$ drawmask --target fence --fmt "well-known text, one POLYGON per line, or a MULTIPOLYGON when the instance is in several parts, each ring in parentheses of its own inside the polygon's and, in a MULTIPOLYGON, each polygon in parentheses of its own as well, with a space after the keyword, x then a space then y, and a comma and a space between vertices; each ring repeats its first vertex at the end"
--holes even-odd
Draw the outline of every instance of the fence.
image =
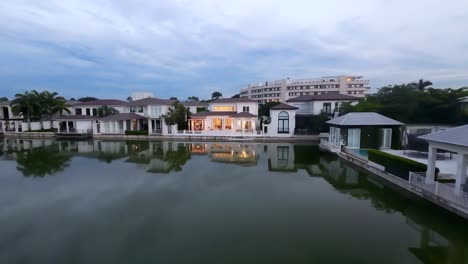
POLYGON ((410 172, 409 179, 410 183, 414 186, 416 186, 427 191, 448 202, 453 203, 468 209, 468 194, 455 188, 439 182, 427 179, 424 172, 420 173, 410 172))

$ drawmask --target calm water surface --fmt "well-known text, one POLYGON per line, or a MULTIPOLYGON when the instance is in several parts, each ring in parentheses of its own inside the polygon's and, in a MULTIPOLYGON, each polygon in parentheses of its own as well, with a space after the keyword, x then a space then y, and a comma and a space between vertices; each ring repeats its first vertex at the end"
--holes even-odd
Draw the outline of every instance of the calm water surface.
POLYGON ((433 206, 398 193, 333 156, 320 152, 317 146, 311 145, 280 143, 263 144, 249 143, 223 143, 68 141, 33 141, 5 140, 0 146, 0 263, 264 263, 468 263, 468 223, 433 206))

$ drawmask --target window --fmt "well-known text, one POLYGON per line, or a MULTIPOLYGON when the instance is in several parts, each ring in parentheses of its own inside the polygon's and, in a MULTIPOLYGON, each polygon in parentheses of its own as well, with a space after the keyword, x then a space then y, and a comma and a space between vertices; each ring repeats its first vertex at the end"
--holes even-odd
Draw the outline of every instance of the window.
POLYGON ((91 109, 90 108, 86 108, 86 115, 90 116, 91 114, 91 109))
POLYGON ((160 106, 151 105, 150 108, 149 116, 155 118, 160 118, 162 114, 162 107, 160 106))
POLYGON ((323 112, 329 114, 331 113, 331 103, 324 103, 323 106, 323 112))
POLYGON ((243 106, 243 112, 249 112, 249 106, 243 106))
POLYGON ((82 109, 80 108, 76 108, 75 111, 75 115, 82 115, 82 109))
POLYGON ((277 159, 280 161, 285 161, 289 160, 289 146, 278 146, 277 149, 277 159))
POLYGON ((386 128, 382 129, 382 141, 381 148, 391 148, 391 143, 392 129, 390 128, 386 128))
POLYGON ((355 128, 357 129, 348 129, 348 142, 347 146, 350 148, 359 148, 360 146, 360 136, 361 132, 359 128, 355 128))
POLYGON ((92 109, 92 114, 93 116, 97 116, 97 109, 95 108, 92 109))
POLYGON ((214 111, 235 111, 235 110, 234 106, 215 106, 214 109, 214 111))
POLYGON ((287 112, 283 111, 279 113, 278 118, 278 133, 289 133, 289 115, 287 112))

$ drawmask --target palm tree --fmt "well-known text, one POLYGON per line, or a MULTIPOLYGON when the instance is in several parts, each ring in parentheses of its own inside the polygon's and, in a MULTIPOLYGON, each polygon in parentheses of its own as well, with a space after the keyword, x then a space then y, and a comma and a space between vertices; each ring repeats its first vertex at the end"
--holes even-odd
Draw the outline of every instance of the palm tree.
POLYGON ((32 129, 31 128, 31 118, 38 115, 40 111, 39 102, 37 95, 37 91, 32 91, 31 93, 26 91, 23 95, 19 93, 15 95, 15 99, 11 102, 12 110, 15 115, 22 115, 27 120, 28 126, 28 130, 32 129))
POLYGON ((47 91, 45 91, 40 94, 41 100, 40 99, 41 104, 42 112, 43 115, 47 116, 50 122, 50 128, 53 128, 53 115, 57 113, 58 113, 62 116, 63 111, 70 113, 70 111, 67 106, 66 104, 66 100, 62 97, 56 96, 59 94, 55 92, 51 93, 47 91))
POLYGON ((417 82, 411 83, 410 85, 414 86, 416 88, 420 91, 423 92, 426 88, 430 86, 434 84, 430 81, 421 79, 417 82))

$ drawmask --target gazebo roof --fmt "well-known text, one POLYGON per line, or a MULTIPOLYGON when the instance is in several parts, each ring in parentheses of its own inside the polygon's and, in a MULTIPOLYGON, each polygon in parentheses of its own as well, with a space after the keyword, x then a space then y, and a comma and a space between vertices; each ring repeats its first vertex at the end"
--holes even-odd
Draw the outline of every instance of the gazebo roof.
POLYGON ((328 124, 342 126, 399 126, 405 125, 398 121, 374 112, 352 112, 336 118, 327 121, 328 124))
POLYGON ((457 127, 448 129, 433 133, 421 136, 419 138, 429 141, 454 145, 466 147, 468 147, 468 125, 465 125, 457 127))

